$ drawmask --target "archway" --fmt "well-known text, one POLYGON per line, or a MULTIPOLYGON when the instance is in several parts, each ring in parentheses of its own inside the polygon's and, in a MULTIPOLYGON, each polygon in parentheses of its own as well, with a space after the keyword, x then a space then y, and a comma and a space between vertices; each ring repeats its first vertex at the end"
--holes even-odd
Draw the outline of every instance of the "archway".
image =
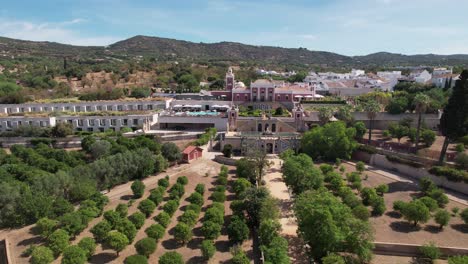
POLYGON ((263 132, 262 128, 262 124, 258 124, 258 130, 257 128, 258 132, 263 132))
POLYGON ((273 144, 271 143, 267 143, 266 146, 266 151, 267 153, 272 154, 273 152, 273 144))

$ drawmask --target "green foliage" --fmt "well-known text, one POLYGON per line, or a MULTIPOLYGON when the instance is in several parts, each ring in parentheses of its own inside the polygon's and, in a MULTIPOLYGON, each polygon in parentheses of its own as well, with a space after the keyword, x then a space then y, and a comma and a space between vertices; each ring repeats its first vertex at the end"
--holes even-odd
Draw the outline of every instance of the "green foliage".
POLYGON ((30 262, 33 264, 47 264, 52 263, 54 259, 54 255, 52 250, 45 246, 38 246, 33 249, 31 256, 30 262))
POLYGON ((358 162, 357 162, 355 166, 357 171, 360 173, 364 172, 365 168, 365 166, 364 162, 360 161, 358 162))
POLYGON ((401 96, 397 97, 393 97, 390 101, 388 105, 386 106, 386 110, 388 113, 396 115, 396 114, 400 114, 404 113, 407 109, 409 105, 408 100, 406 97, 402 97, 401 96))
POLYGON ((358 146, 354 138, 357 131, 353 128, 347 128, 343 122, 335 122, 329 123, 321 127, 316 127, 305 133, 301 141, 303 151, 314 159, 321 158, 327 160, 333 161, 337 158, 345 159, 349 159, 353 150, 358 146))
POLYGON ((376 200, 373 201, 371 205, 372 207, 372 214, 377 216, 381 216, 386 210, 385 201, 384 203, 384 198, 379 196, 376 200))
POLYGON ((166 178, 162 178, 158 180, 158 186, 161 186, 165 188, 166 190, 168 186, 169 188, 170 183, 169 185, 169 180, 166 178))
POLYGON ((237 177, 242 178, 248 179, 251 182, 255 182, 256 175, 256 171, 255 166, 252 161, 249 160, 245 158, 243 158, 236 161, 236 173, 237 177))
POLYGON ((148 198, 150 200, 156 205, 158 205, 162 202, 164 197, 163 198, 163 193, 158 189, 153 189, 155 190, 151 190, 150 195, 148 198))
POLYGON ((387 184, 382 184, 380 185, 379 185, 375 188, 376 192, 378 195, 383 196, 383 194, 388 192, 389 190, 389 188, 387 184))
POLYGON ((366 187, 362 189, 361 192, 362 203, 367 206, 371 205, 374 201, 378 199, 378 196, 376 190, 372 188, 371 188, 366 187))
POLYGON ((203 235, 205 238, 206 239, 212 239, 210 240, 217 239, 220 235, 222 226, 218 223, 214 222, 210 220, 204 220, 201 230, 203 235))
POLYGON ((180 243, 182 244, 186 244, 192 237, 193 236, 192 229, 190 226, 182 222, 179 222, 175 227, 173 231, 174 231, 174 239, 180 243))
POLYGON ((183 258, 182 255, 174 251, 170 251, 165 253, 159 257, 159 264, 184 264, 183 258))
POLYGON ((97 224, 90 230, 94 237, 96 241, 101 242, 105 241, 108 233, 112 230, 112 226, 108 221, 104 220, 97 224))
POLYGON ((468 256, 452 256, 448 257, 448 264, 467 264, 468 262, 468 256))
POLYGON ((209 260, 215 254, 216 250, 213 240, 203 240, 201 244, 201 249, 202 255, 205 260, 209 260))
POLYGON ((249 237, 249 229, 245 221, 242 217, 236 215, 231 218, 231 222, 230 223, 227 227, 227 231, 228 235, 230 241, 236 243, 240 243, 245 240, 249 237))
POLYGON ((451 217, 449 212, 445 210, 440 209, 435 213, 434 218, 435 222, 438 224, 439 224, 441 230, 444 226, 447 226, 449 222, 451 217))
POLYGON ((132 242, 136 235, 137 231, 136 227, 135 227, 131 221, 127 219, 124 219, 118 223, 116 227, 116 230, 120 232, 126 236, 128 238, 129 242, 132 242))
MULTIPOLYGON (((468 171, 468 155, 464 153, 460 153, 456 156, 455 161, 455 163, 458 169, 463 171, 468 171)), ((466 182, 466 177, 465 180, 464 178, 465 182, 466 182)))
POLYGON ((428 196, 437 201, 438 205, 443 208, 444 207, 449 203, 449 200, 446 194, 440 189, 434 189, 428 193, 428 196))
POLYGON ((217 191, 216 191, 212 193, 211 198, 214 202, 220 202, 222 203, 226 201, 226 195, 224 191, 223 192, 217 191))
POLYGON ((250 261, 246 255, 245 253, 241 248, 235 247, 232 251, 233 258, 232 256, 231 262, 234 264, 249 264, 250 262, 250 261))
POLYGON ((430 147, 435 142, 436 138, 436 133, 434 131, 427 129, 423 130, 422 129, 421 135, 422 141, 425 143, 426 147, 430 147))
POLYGON ((119 213, 115 212, 117 211, 110 210, 105 212, 104 213, 104 219, 110 224, 112 228, 115 228, 122 219, 122 218, 119 213))
POLYGON ((172 216, 178 208, 179 206, 179 202, 176 200, 169 200, 169 201, 165 203, 163 207, 163 211, 167 213, 170 216, 172 216))
POLYGON ((261 222, 258 231, 259 236, 260 240, 260 244, 265 245, 270 245, 271 241, 278 235, 281 229, 281 224, 275 219, 266 219, 262 221, 261 222))
POLYGON ((323 174, 325 175, 330 172, 333 172, 334 169, 332 165, 328 164, 321 164, 319 167, 323 174))
POLYGON ((73 246, 68 246, 63 252, 62 264, 82 264, 86 263, 87 257, 87 252, 83 249, 78 246, 71 245, 73 246))
POLYGON ((355 123, 354 124, 353 128, 354 127, 356 131, 356 133, 355 137, 358 139, 362 139, 365 134, 367 131, 367 129, 364 123, 365 122, 359 121, 355 123))
POLYGON ((152 224, 152 225, 148 227, 145 231, 148 237, 155 239, 157 241, 163 237, 165 233, 165 227, 164 227, 160 224, 152 224))
POLYGON ((146 257, 141 255, 133 255, 129 256, 124 260, 124 264, 148 264, 148 261, 146 257))
POLYGON ((47 247, 51 249, 54 254, 54 256, 57 256, 61 254, 69 244, 70 237, 67 232, 61 229, 58 229, 52 233, 47 240, 47 247))
POLYGON ((188 198, 188 201, 193 204, 195 204, 201 206, 203 205, 204 201, 203 195, 197 192, 193 192, 188 198))
POLYGON ((233 189, 236 194, 237 197, 242 197, 246 190, 252 186, 252 185, 247 179, 243 178, 238 178, 233 184, 233 189))
POLYGON ((418 200, 416 200, 408 203, 402 208, 401 212, 404 218, 410 222, 413 222, 414 226, 415 226, 420 222, 424 223, 428 221, 430 217, 430 212, 428 208, 426 207, 424 203, 418 200))
POLYGON ((136 180, 132 183, 131 187, 133 194, 135 198, 141 198, 143 195, 145 189, 145 185, 142 181, 138 180, 136 180))
POLYGON ((322 258, 322 263, 325 264, 345 264, 345 261, 343 257, 334 253, 332 253, 322 258))
POLYGON ((264 253, 266 263, 268 263, 289 264, 290 262, 288 254, 288 243, 286 239, 282 237, 278 236, 275 236, 270 242, 268 246, 263 246, 262 249, 264 253))
POLYGON ((195 188, 195 191, 198 193, 203 195, 205 191, 205 185, 200 183, 201 184, 197 184, 195 188))
POLYGON ((127 204, 119 203, 121 204, 118 204, 115 210, 120 216, 120 217, 124 218, 127 217, 128 209, 128 208, 127 204))
POLYGON ((83 239, 79 241, 78 246, 82 249, 83 249, 86 255, 86 258, 89 259, 94 255, 96 247, 96 243, 94 239, 90 237, 84 237, 83 239))
POLYGON ((145 98, 150 96, 151 94, 151 89, 147 87, 136 87, 138 88, 133 88, 129 97, 138 98, 145 98))
POLYGON ((152 214, 156 207, 155 203, 152 201, 148 199, 144 199, 146 200, 141 201, 139 205, 138 204, 138 209, 147 217, 148 217, 152 214))
POLYGON ((228 144, 224 145, 222 152, 225 157, 230 158, 232 155, 232 149, 233 151, 232 145, 228 144))
POLYGON ((117 254, 118 256, 119 252, 123 250, 126 246, 130 244, 130 242, 127 237, 127 236, 117 231, 113 231, 109 232, 106 238, 106 243, 109 247, 117 252, 117 254))
POLYGON ((157 247, 156 241, 155 239, 148 237, 146 238, 144 238, 136 242, 135 247, 138 254, 148 257, 156 250, 156 245, 157 247))
POLYGON ((41 218, 36 222, 36 226, 35 227, 38 234, 42 237, 46 239, 53 233, 56 228, 58 223, 58 221, 49 219, 50 218, 41 218))
POLYGON ((399 200, 398 201, 394 201, 393 206, 393 210, 401 213, 404 209, 404 208, 407 204, 408 203, 399 200))
POLYGON ((355 253, 361 261, 369 261, 372 255, 372 243, 373 239, 371 225, 366 221, 360 220, 354 217, 350 208, 342 203, 340 200, 324 189, 316 191, 308 191, 298 196, 295 202, 294 209, 298 223, 298 232, 306 243, 310 246, 310 251, 311 255, 314 260, 319 260, 328 255, 329 252, 336 252, 338 248, 342 252, 346 252, 355 253))
POLYGON ((180 216, 179 221, 179 222, 184 223, 191 227, 193 227, 196 223, 198 220, 198 213, 192 210, 187 210, 180 216))
POLYGON ((468 225, 468 209, 464 209, 461 213, 460 211, 460 217, 466 225, 467 223, 468 225))
POLYGON ((199 214, 201 211, 201 206, 194 204, 190 204, 186 206, 185 209, 186 211, 191 210, 199 214))
POLYGON ((434 242, 430 242, 430 243, 424 245, 420 247, 420 251, 423 256, 432 260, 434 260, 440 258, 441 254, 440 250, 439 249, 435 244, 434 242))
POLYGON ((128 216, 128 221, 129 219, 131 223, 132 222, 136 229, 140 229, 145 223, 146 218, 144 214, 140 212, 136 212, 128 216))
POLYGON ((368 208, 362 205, 355 206, 352 210, 353 215, 357 218, 361 220, 366 221, 368 220, 370 216, 370 212, 369 212, 368 208))
POLYGON ((51 130, 51 136, 58 138, 65 137, 73 134, 73 128, 71 124, 67 122, 58 122, 51 130))
POLYGON ((430 197, 426 196, 418 199, 420 201, 428 208, 430 212, 434 212, 435 210, 439 209, 438 202, 430 197))
POLYGON ((167 142, 162 145, 161 150, 162 155, 169 161, 171 162, 178 161, 182 158, 182 154, 180 150, 175 143, 171 142, 167 142))
POLYGON ((171 220, 171 217, 167 212, 163 211, 154 218, 155 221, 159 223, 159 224, 165 228, 168 226, 171 220))
POLYGON ((322 186, 323 180, 323 174, 319 169, 315 168, 312 159, 308 156, 304 154, 298 154, 300 155, 290 157, 285 160, 283 164, 283 175, 285 183, 291 188, 294 193, 299 194, 307 190, 316 189, 322 186))
POLYGON ((468 173, 467 171, 459 170, 452 168, 444 166, 434 166, 429 169, 430 173, 440 177, 444 177, 448 180, 450 181, 459 182, 463 181, 468 184, 468 173))
POLYGON ((171 199, 179 199, 185 194, 184 185, 178 182, 179 183, 174 184, 171 188, 169 192, 170 192, 170 195, 171 199))

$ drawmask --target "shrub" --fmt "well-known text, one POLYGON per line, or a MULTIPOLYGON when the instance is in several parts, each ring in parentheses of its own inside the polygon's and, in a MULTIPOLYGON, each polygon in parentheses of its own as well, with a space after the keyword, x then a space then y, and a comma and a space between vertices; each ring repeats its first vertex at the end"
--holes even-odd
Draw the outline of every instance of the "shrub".
POLYGON ((141 255, 133 255, 129 256, 124 260, 124 264, 148 264, 148 261, 146 257, 141 255))
POLYGON ((468 224, 468 208, 466 209, 464 209, 460 214, 461 219, 463 220, 465 224, 468 224))
POLYGON ((148 217, 152 214, 156 207, 156 204, 152 201, 148 199, 144 199, 146 200, 141 201, 139 205, 138 204, 138 209, 147 217, 148 217))
POLYGON ((161 186, 165 188, 165 190, 168 186, 169 188, 169 180, 166 178, 162 178, 158 180, 158 186, 161 186))
POLYGON ((448 258, 448 264, 467 264, 468 262, 468 256, 452 256, 448 258))
POLYGON ((48 238, 56 228, 58 223, 58 221, 47 218, 40 218, 36 223, 35 229, 39 235, 44 238, 48 238))
POLYGON ((101 242, 105 241, 108 232, 112 230, 112 226, 110 224, 107 220, 103 220, 97 224, 90 230, 94 237, 96 241, 101 242))
POLYGON ((445 210, 439 209, 434 216, 434 219, 437 224, 439 224, 440 229, 443 229, 443 227, 448 225, 449 222, 451 217, 449 212, 445 210))
POLYGON ((465 145, 462 143, 460 143, 456 145, 455 148, 455 149, 457 153, 461 153, 464 152, 465 148, 465 145))
POLYGON ((233 189, 236 194, 238 197, 242 197, 243 193, 249 188, 251 187, 251 182, 244 178, 238 178, 233 184, 233 189))
POLYGON ((437 201, 433 199, 430 197, 424 196, 426 197, 424 197, 417 199, 424 203, 429 210, 430 211, 432 212, 438 209, 439 207, 437 201))
POLYGON ((188 178, 185 176, 181 176, 177 178, 177 183, 181 184, 182 185, 187 185, 188 183, 188 178))
POLYGON ((416 168, 421 168, 425 165, 419 162, 407 159, 405 159, 395 155, 386 155, 387 160, 390 160, 388 161, 407 165, 416 168))
POLYGON ((246 256, 244 251, 242 251, 242 249, 238 247, 235 247, 232 251, 233 258, 231 260, 232 263, 235 264, 249 264, 250 262, 250 261, 247 256, 246 256))
POLYGON ((190 204, 186 206, 185 209, 186 211, 190 210, 196 212, 198 215, 201 211, 201 206, 194 204, 190 204))
POLYGON ((393 206, 393 210, 401 213, 407 203, 399 200, 398 201, 394 201, 393 206))
POLYGON ((424 223, 428 221, 430 216, 430 213, 428 208, 421 201, 417 200, 410 202, 404 206, 402 211, 401 212, 404 218, 410 222, 413 222, 414 226, 415 226, 420 222, 424 223))
POLYGON ((431 179, 427 177, 424 177, 420 180, 419 185, 422 193, 426 195, 431 191, 435 189, 437 189, 437 187, 431 179))
POLYGON ((290 262, 288 255, 288 243, 286 239, 282 237, 278 236, 274 236, 268 247, 267 246, 263 246, 261 247, 264 253, 266 263, 268 263, 289 264, 290 262))
POLYGON ((328 173, 333 171, 334 169, 332 165, 326 164, 321 164, 320 167, 319 167, 323 174, 326 175, 328 173))
POLYGON ((127 237, 130 242, 132 242, 136 235, 137 231, 137 230, 131 221, 127 219, 123 219, 116 227, 116 230, 122 233, 127 237))
POLYGON ((230 158, 232 155, 232 145, 228 144, 226 144, 223 148, 222 152, 225 157, 230 158))
POLYGON ((195 204, 201 206, 203 205, 204 201, 203 195, 197 192, 193 192, 188 198, 188 201, 193 204, 195 204))
POLYGON ((73 246, 69 246, 63 251, 63 255, 61 263, 64 264, 83 264, 87 261, 87 256, 85 250, 84 250, 78 246, 71 245, 73 246))
POLYGON ((364 162, 360 161, 358 162, 357 162, 355 166, 356 166, 356 170, 360 173, 361 173, 365 170, 365 166, 364 162))
POLYGON ((215 207, 211 207, 206 210, 204 218, 204 221, 212 221, 221 225, 224 223, 224 212, 215 207))
POLYGON ((435 142, 436 138, 436 133, 434 131, 427 129, 426 129, 422 131, 421 136, 422 141, 424 142, 427 147, 430 147, 435 142))
POLYGON ((457 216, 458 212, 459 214, 460 208, 456 207, 455 208, 454 206, 451 210, 452 214, 452 216, 457 216))
POLYGON ((423 256, 432 260, 438 259, 440 257, 441 253, 439 249, 434 243, 435 242, 431 242, 429 243, 424 245, 420 247, 420 251, 423 256))
POLYGON ((368 153, 369 154, 375 154, 377 153, 377 149, 374 147, 369 145, 359 144, 357 148, 357 150, 368 153))
POLYGON ((51 249, 54 254, 54 256, 57 256, 61 254, 69 244, 70 237, 67 232, 61 229, 58 229, 52 233, 49 237, 47 241, 47 246, 51 249))
MULTIPOLYGON (((468 170, 468 155, 464 153, 460 153, 456 156, 455 161, 455 163, 458 169, 466 171, 468 170)), ((464 179, 465 183, 467 180, 465 177, 464 179)))
POLYGON ((84 237, 78 244, 78 246, 84 250, 86 254, 87 259, 91 258, 92 255, 93 257, 96 247, 96 243, 94 239, 89 237, 84 237))
POLYGON ((163 201, 163 194, 157 189, 155 189, 150 192, 150 196, 147 198, 150 200, 157 206, 158 205, 163 201))
POLYGON ((162 211, 164 212, 162 212, 153 219, 158 223, 165 228, 168 226, 171 220, 171 216, 166 212, 162 211))
POLYGON ((383 194, 388 192, 389 190, 389 188, 387 184, 380 184, 382 185, 378 185, 375 189, 378 195, 383 196, 383 194))
POLYGON ((159 264, 184 264, 183 258, 182 255, 176 252, 172 251, 165 253, 159 257, 159 264))
POLYGON ((236 243, 240 243, 248 238, 249 234, 249 229, 245 221, 242 217, 237 216, 233 216, 230 223, 227 228, 227 230, 228 236, 230 241, 236 243))
POLYGON ((127 237, 123 234, 117 231, 112 231, 107 235, 106 242, 106 243, 109 247, 117 252, 117 255, 119 255, 119 252, 123 250, 130 242, 127 237))
POLYGON ((136 228, 136 229, 140 229, 144 224, 146 217, 143 213, 139 212, 135 212, 135 213, 129 216, 128 219, 133 223, 136 228))
POLYGON ((187 210, 180 216, 179 221, 188 225, 189 226, 194 226, 198 220, 198 213, 192 210, 187 210))
POLYGON ((359 205, 355 207, 352 210, 353 215, 357 218, 361 220, 366 221, 368 220, 370 216, 370 212, 369 212, 368 208, 363 205, 359 205))
POLYGON ((386 210, 385 202, 383 197, 378 197, 377 199, 372 202, 372 214, 377 216, 381 216, 386 210))
POLYGON ((165 233, 165 228, 160 224, 152 224, 152 225, 148 227, 145 231, 148 237, 155 239, 157 241, 163 237, 165 233))
POLYGON ((172 216, 178 208, 179 204, 180 203, 176 200, 169 200, 169 201, 165 203, 163 207, 163 211, 172 216))
POLYGON ((201 248, 202 256, 207 260, 208 260, 213 256, 216 251, 216 248, 214 244, 213 240, 203 240, 201 244, 201 248))
POLYGON ((446 194, 444 194, 443 190, 439 189, 435 189, 428 193, 428 196, 437 201, 439 207, 445 207, 445 205, 449 203, 449 200, 446 194))
POLYGON ((203 184, 197 184, 195 188, 195 190, 196 192, 201 194, 203 195, 205 191, 205 185, 203 184))
POLYGON ((118 204, 115 210, 120 216, 120 217, 124 218, 127 217, 128 210, 128 206, 125 204, 122 203, 118 204))
POLYGON ((140 180, 136 180, 132 183, 131 187, 133 194, 135 198, 141 198, 143 195, 145 189, 145 185, 140 180))
POLYGON ((184 223, 180 222, 175 226, 174 231, 174 237, 176 241, 183 244, 187 243, 192 237, 192 230, 190 226, 184 223))
POLYGON ((204 221, 202 226, 201 230, 205 239, 217 239, 220 235, 222 226, 219 224, 215 222, 211 221, 204 221))
POLYGON ((244 201, 242 200, 235 200, 230 203, 230 208, 232 211, 234 216, 235 215, 243 215, 243 212, 245 209, 244 201))
POLYGON ((52 262, 54 259, 53 251, 47 247, 43 246, 37 246, 32 250, 30 262, 33 264, 45 264, 52 263, 52 262))
POLYGON ((156 250, 157 243, 156 245, 156 240, 150 237, 148 237, 142 239, 137 242, 136 241, 135 247, 138 254, 148 257, 156 250))
POLYGON ((343 257, 334 253, 332 253, 328 255, 327 256, 322 258, 322 263, 325 264, 345 264, 345 261, 343 257))
POLYGON ((379 196, 378 196, 376 191, 372 188, 366 188, 363 188, 361 192, 361 196, 363 204, 367 206, 371 205, 379 196))
POLYGON ((170 190, 170 198, 173 199, 180 199, 185 193, 184 186, 182 184, 178 183, 177 183, 173 185, 170 190))
POLYGON ((214 202, 222 202, 222 203, 226 201, 226 196, 225 192, 222 192, 216 191, 212 193, 211 197, 214 202))
POLYGON ((452 181, 458 182, 463 181, 468 184, 468 172, 448 167, 442 166, 435 166, 431 168, 430 167, 429 172, 434 175, 447 178, 447 180, 452 181))
POLYGON ((222 185, 226 185, 228 181, 227 177, 226 177, 219 175, 217 179, 217 184, 222 185))

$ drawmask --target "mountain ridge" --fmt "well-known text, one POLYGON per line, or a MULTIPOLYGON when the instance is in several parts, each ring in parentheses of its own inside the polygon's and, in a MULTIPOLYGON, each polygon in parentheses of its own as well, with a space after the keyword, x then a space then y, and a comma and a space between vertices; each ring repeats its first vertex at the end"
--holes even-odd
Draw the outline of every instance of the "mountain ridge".
POLYGON ((289 48, 253 45, 226 41, 210 43, 198 43, 182 40, 140 35, 135 36, 106 46, 79 46, 46 41, 31 41, 0 37, 0 55, 9 56, 67 57, 96 58, 110 56, 128 57, 141 56, 155 57, 161 60, 168 60, 183 59, 195 61, 200 60, 212 60, 236 62, 254 61, 260 63, 283 64, 295 64, 341 66, 431 66, 444 65, 449 66, 468 65, 468 54, 453 54, 449 55, 423 54, 408 55, 383 51, 359 56, 348 56, 326 51, 317 51, 304 48, 289 48))

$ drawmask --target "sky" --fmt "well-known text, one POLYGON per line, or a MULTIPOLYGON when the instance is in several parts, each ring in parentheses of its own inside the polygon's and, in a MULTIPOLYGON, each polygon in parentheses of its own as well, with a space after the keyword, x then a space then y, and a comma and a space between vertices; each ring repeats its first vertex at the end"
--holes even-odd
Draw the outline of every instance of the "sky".
POLYGON ((57 42, 78 45, 108 45, 136 35, 154 36, 209 43, 223 41, 230 41, 248 44, 297 48, 302 47, 311 50, 329 51, 347 55, 363 55, 382 51, 407 54, 468 54, 468 0, 252 0, 117 0, 5 0, 0 6, 0 36, 28 40, 57 42))

